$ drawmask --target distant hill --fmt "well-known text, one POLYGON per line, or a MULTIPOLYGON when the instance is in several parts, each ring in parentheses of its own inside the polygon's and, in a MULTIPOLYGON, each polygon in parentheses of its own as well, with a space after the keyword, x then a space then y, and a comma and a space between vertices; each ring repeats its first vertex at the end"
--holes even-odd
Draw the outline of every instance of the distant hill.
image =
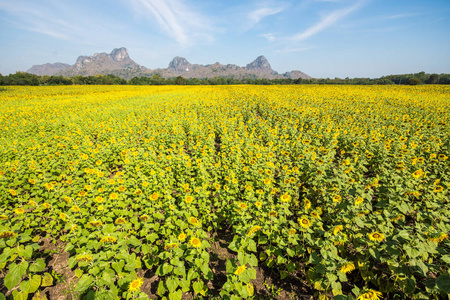
POLYGON ((243 79, 247 78, 258 79, 262 78, 273 79, 280 79, 287 78, 296 79, 300 78, 305 79, 310 79, 310 76, 300 71, 293 71, 280 74, 275 71, 271 68, 270 64, 264 56, 259 56, 252 62, 243 67, 232 64, 223 65, 218 62, 211 65, 192 64, 182 57, 175 57, 169 64, 168 68, 157 69, 151 70, 134 62, 130 57, 126 48, 118 48, 113 50, 110 54, 104 53, 97 53, 91 56, 79 56, 74 65, 58 63, 39 65, 35 65, 25 72, 38 75, 60 75, 68 77, 76 76, 80 75, 85 76, 101 74, 103 75, 112 74, 125 79, 130 79, 134 77, 147 76, 151 76, 157 74, 165 78, 170 78, 180 76, 187 78, 195 78, 204 79, 217 77, 243 79))

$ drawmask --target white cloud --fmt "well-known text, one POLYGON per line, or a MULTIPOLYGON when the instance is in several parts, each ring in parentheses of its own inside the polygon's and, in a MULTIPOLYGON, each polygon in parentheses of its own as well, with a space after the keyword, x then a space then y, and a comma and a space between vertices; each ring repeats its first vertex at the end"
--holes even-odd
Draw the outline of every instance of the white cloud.
POLYGON ((130 3, 136 13, 149 19, 155 19, 161 28, 166 32, 182 46, 187 46, 193 43, 192 38, 203 37, 201 38, 213 39, 209 32, 213 29, 206 16, 201 15, 193 10, 181 0, 132 0, 130 1, 124 1, 124 3, 130 3))
POLYGON ((264 34, 259 35, 265 38, 270 42, 272 42, 276 40, 276 36, 272 33, 268 33, 264 34))
POLYGON ((249 13, 248 16, 249 23, 249 27, 251 27, 257 24, 263 19, 266 17, 277 14, 281 12, 286 9, 287 5, 285 4, 281 4, 276 7, 272 6, 261 7, 254 10, 249 13))
POLYGON ((354 4, 345 8, 336 10, 329 14, 324 17, 322 17, 320 21, 315 24, 307 29, 301 32, 296 34, 289 38, 294 41, 302 41, 307 39, 313 36, 330 27, 348 15, 355 11, 359 9, 366 0, 359 0, 354 4))

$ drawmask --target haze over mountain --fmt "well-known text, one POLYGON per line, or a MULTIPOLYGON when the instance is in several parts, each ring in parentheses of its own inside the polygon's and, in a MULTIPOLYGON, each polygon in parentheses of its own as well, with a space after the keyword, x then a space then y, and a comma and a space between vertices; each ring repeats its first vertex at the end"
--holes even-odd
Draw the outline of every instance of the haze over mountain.
POLYGON ((275 71, 271 68, 270 64, 264 56, 260 56, 250 63, 243 67, 232 64, 223 65, 218 62, 208 65, 192 64, 183 57, 174 57, 167 68, 161 68, 152 70, 138 64, 131 59, 126 48, 115 48, 110 54, 104 53, 97 53, 91 56, 79 56, 74 65, 59 63, 36 65, 33 66, 26 72, 38 75, 60 75, 68 77, 76 76, 80 75, 85 76, 101 74, 103 75, 112 74, 125 79, 130 79, 137 76, 151 76, 157 74, 165 78, 181 76, 185 78, 197 78, 201 79, 218 77, 242 79, 247 78, 265 78, 269 79, 284 78, 299 79, 297 78, 308 79, 312 77, 300 71, 293 71, 280 74, 275 71))

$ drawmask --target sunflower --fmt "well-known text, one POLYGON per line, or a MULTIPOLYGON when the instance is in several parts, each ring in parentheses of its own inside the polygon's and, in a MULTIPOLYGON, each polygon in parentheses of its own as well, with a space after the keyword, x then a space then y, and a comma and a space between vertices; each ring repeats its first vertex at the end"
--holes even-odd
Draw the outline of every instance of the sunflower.
POLYGON ((178 236, 178 240, 182 242, 185 241, 185 240, 187 236, 185 233, 180 233, 178 236))
POLYGON ((12 196, 16 196, 17 195, 17 191, 13 189, 10 189, 9 191, 12 196))
POLYGON ((190 217, 189 219, 189 223, 190 223, 195 226, 200 226, 200 223, 197 218, 193 217, 190 217))
POLYGON ((382 298, 382 293, 371 289, 362 294, 356 299, 358 300, 379 300, 381 296, 382 298))
POLYGON ((84 254, 76 256, 76 260, 79 261, 84 261, 86 262, 93 261, 93 259, 91 255, 87 254, 84 254))
POLYGON ((349 273, 353 271, 354 269, 355 271, 355 266, 354 264, 350 262, 351 263, 347 263, 341 266, 340 271, 340 272, 345 273, 349 273))
POLYGON ((15 208, 15 212, 17 215, 21 215, 25 213, 25 210, 22 208, 17 208, 16 210, 15 208))
POLYGON ((238 206, 239 206, 239 209, 244 210, 248 208, 248 205, 245 203, 244 202, 240 202, 238 206))
POLYGON ((247 234, 247 236, 251 236, 252 235, 256 232, 260 230, 262 227, 260 226, 253 226, 249 231, 247 234))
POLYGON ((304 199, 303 203, 304 202, 305 209, 306 213, 311 207, 311 201, 308 199, 304 199))
POLYGON ((143 278, 138 278, 129 283, 128 290, 130 292, 135 292, 139 291, 141 286, 142 286, 143 282, 143 278))
POLYGON ((376 231, 377 232, 370 233, 368 236, 371 241, 375 241, 380 242, 384 240, 385 236, 383 234, 376 231))
POLYGON ((111 193, 109 197, 110 199, 114 200, 118 199, 118 194, 114 192, 112 193, 111 193))
POLYGON ((239 275, 243 273, 247 268, 246 265, 241 265, 243 266, 239 266, 234 273, 235 275, 239 275))
POLYGON ((115 224, 124 224, 126 223, 126 219, 122 217, 120 217, 115 220, 115 224))
POLYGON ((335 227, 333 231, 334 236, 335 236, 341 231, 344 229, 343 225, 339 225, 335 226, 335 227))
POLYGON ((416 171, 412 173, 412 175, 414 178, 418 179, 422 176, 423 176, 424 173, 422 169, 420 169, 416 170, 416 171))
POLYGON ((442 192, 444 189, 442 186, 438 185, 434 188, 434 192, 439 193, 437 192, 442 192))
POLYGON ((5 232, 1 232, 0 235, 0 239, 4 239, 12 237, 14 237, 17 235, 14 232, 10 231, 3 231, 5 232))
POLYGON ((305 229, 309 228, 311 224, 310 220, 306 217, 301 217, 303 218, 299 218, 298 221, 301 227, 305 228, 305 229))
POLYGON ((262 207, 262 203, 260 201, 256 201, 255 204, 255 205, 257 208, 261 208, 262 207))
POLYGON ((170 244, 166 244, 164 248, 164 250, 169 250, 174 248, 178 248, 178 244, 176 243, 168 243, 170 244))
POLYGON ((202 247, 201 246, 201 241, 197 238, 193 237, 195 238, 191 238, 189 242, 190 245, 196 248, 202 247))
POLYGON ((339 195, 335 195, 335 197, 334 195, 332 199, 333 201, 334 202, 340 202, 342 199, 343 198, 339 195))
POLYGON ((100 241, 100 242, 105 243, 114 243, 118 240, 115 237, 111 236, 105 236, 101 238, 100 241))
POLYGON ((184 200, 185 200, 185 202, 189 204, 193 202, 194 198, 192 196, 188 195, 189 196, 186 196, 184 200))
POLYGON ((147 221, 149 218, 149 216, 145 214, 145 215, 140 216, 139 219, 139 220, 143 221, 147 221))
POLYGON ((283 194, 280 199, 281 199, 281 202, 287 203, 291 201, 291 196, 288 194, 283 194))
POLYGON ((154 193, 150 196, 150 200, 155 201, 157 200, 159 196, 158 193, 154 193))
POLYGON ((358 197, 355 201, 355 203, 354 204, 358 206, 359 205, 361 205, 364 201, 365 200, 361 197, 358 197))

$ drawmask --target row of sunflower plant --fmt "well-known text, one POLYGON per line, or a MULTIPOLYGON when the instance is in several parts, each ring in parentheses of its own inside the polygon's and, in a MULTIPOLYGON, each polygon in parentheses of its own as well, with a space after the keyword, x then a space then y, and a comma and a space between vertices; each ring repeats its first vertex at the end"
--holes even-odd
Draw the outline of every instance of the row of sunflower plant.
POLYGON ((58 283, 47 252, 43 250, 43 242, 62 243, 69 254, 68 266, 77 275, 75 291, 87 298, 146 298, 151 293, 170 299, 181 299, 186 292, 199 297, 233 299, 256 298, 263 292, 255 279, 261 268, 271 268, 282 280, 297 279, 306 284, 314 297, 350 299, 413 298, 440 298, 450 293, 449 212, 449 88, 445 86, 398 87, 394 86, 301 86, 137 87, 76 86, 72 87, 8 87, 0 93, 0 243, 1 293, 14 299, 39 298, 58 283), (224 242, 232 255, 225 264, 226 279, 218 291, 211 284, 218 277, 213 268, 214 243, 224 230, 230 230, 233 238, 224 242))

